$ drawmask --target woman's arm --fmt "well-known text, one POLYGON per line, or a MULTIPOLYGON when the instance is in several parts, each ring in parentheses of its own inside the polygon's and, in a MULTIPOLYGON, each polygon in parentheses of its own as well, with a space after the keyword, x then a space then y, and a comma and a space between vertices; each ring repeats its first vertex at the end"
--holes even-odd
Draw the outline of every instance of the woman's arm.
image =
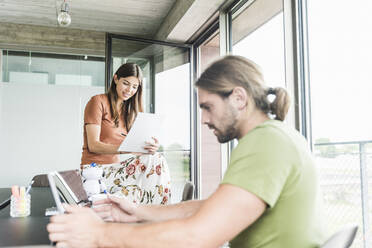
MULTIPOLYGON (((100 141, 100 138, 101 126, 96 124, 86 124, 85 127, 87 135, 87 142, 88 150, 93 153, 104 154, 128 154, 141 155, 146 153, 130 152, 118 151, 118 149, 120 145, 114 145, 105 143, 100 141)), ((158 150, 159 146, 156 139, 156 141, 154 145, 149 143, 144 148, 149 151, 149 153, 153 154, 154 153, 158 150)))
POLYGON ((92 124, 87 124, 85 126, 87 137, 87 142, 88 150, 93 153, 104 154, 119 154, 118 150, 119 146, 117 145, 108 144, 100 141, 100 137, 101 127, 100 125, 92 124))

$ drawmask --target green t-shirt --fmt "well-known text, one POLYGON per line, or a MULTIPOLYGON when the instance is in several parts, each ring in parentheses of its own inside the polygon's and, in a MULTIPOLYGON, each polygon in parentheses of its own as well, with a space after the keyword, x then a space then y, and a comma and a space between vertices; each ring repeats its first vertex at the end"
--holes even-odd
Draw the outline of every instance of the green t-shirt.
POLYGON ((305 139, 296 131, 288 127, 280 121, 268 120, 255 128, 239 140, 239 144, 232 153, 231 160, 223 179, 222 184, 230 184, 244 189, 254 194, 267 203, 267 208, 261 217, 249 227, 244 230, 230 242, 231 247, 242 248, 246 247, 253 248, 307 248, 318 247, 324 240, 320 222, 320 204, 316 171, 312 157, 305 139))

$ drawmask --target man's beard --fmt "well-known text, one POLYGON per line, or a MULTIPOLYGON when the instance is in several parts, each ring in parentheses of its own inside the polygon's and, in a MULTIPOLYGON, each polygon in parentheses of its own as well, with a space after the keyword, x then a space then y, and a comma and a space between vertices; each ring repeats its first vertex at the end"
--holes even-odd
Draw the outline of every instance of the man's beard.
POLYGON ((232 123, 228 126, 227 126, 224 133, 222 133, 218 130, 216 128, 216 136, 220 144, 221 143, 225 143, 232 140, 236 138, 236 130, 234 126, 235 123, 232 123))
POLYGON ((223 128, 223 133, 220 129, 216 129, 215 127, 216 132, 215 134, 217 138, 220 143, 225 143, 234 139, 237 137, 237 131, 235 126, 237 121, 237 114, 236 110, 231 107, 230 107, 228 108, 227 108, 225 120, 228 122, 222 124, 224 125, 220 128, 223 128))

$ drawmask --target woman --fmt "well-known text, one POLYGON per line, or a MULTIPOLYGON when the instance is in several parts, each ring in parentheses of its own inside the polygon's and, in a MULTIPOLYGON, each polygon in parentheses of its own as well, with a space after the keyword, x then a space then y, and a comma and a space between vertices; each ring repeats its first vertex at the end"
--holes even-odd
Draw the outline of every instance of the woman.
POLYGON ((170 194, 169 186, 170 180, 168 168, 164 157, 156 153, 159 147, 158 139, 153 138, 153 141, 146 142, 144 148, 152 155, 147 155, 122 151, 118 151, 119 146, 125 138, 131 127, 136 117, 137 113, 143 111, 142 102, 142 71, 138 65, 131 63, 127 63, 120 66, 114 75, 108 93, 93 96, 87 104, 84 113, 84 142, 81 163, 81 169, 87 168, 92 163, 96 163, 103 168, 105 175, 103 180, 107 187, 109 193, 126 196, 134 202, 145 204, 164 204, 168 203, 170 194), (121 162, 118 154, 130 154, 129 158, 121 162))

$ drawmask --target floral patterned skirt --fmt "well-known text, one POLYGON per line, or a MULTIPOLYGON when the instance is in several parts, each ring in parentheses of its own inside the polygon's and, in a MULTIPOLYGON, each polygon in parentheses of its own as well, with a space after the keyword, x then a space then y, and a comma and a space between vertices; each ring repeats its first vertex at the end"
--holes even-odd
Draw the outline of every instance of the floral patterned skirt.
MULTIPOLYGON (((157 153, 153 155, 132 156, 119 163, 102 165, 97 165, 103 168, 104 172, 104 177, 101 182, 107 186, 107 192, 119 197, 124 197, 138 204, 161 204, 165 205, 169 203, 171 195, 170 188, 170 173, 165 158, 161 154, 157 153)), ((83 168, 90 165, 85 165, 83 168)))

